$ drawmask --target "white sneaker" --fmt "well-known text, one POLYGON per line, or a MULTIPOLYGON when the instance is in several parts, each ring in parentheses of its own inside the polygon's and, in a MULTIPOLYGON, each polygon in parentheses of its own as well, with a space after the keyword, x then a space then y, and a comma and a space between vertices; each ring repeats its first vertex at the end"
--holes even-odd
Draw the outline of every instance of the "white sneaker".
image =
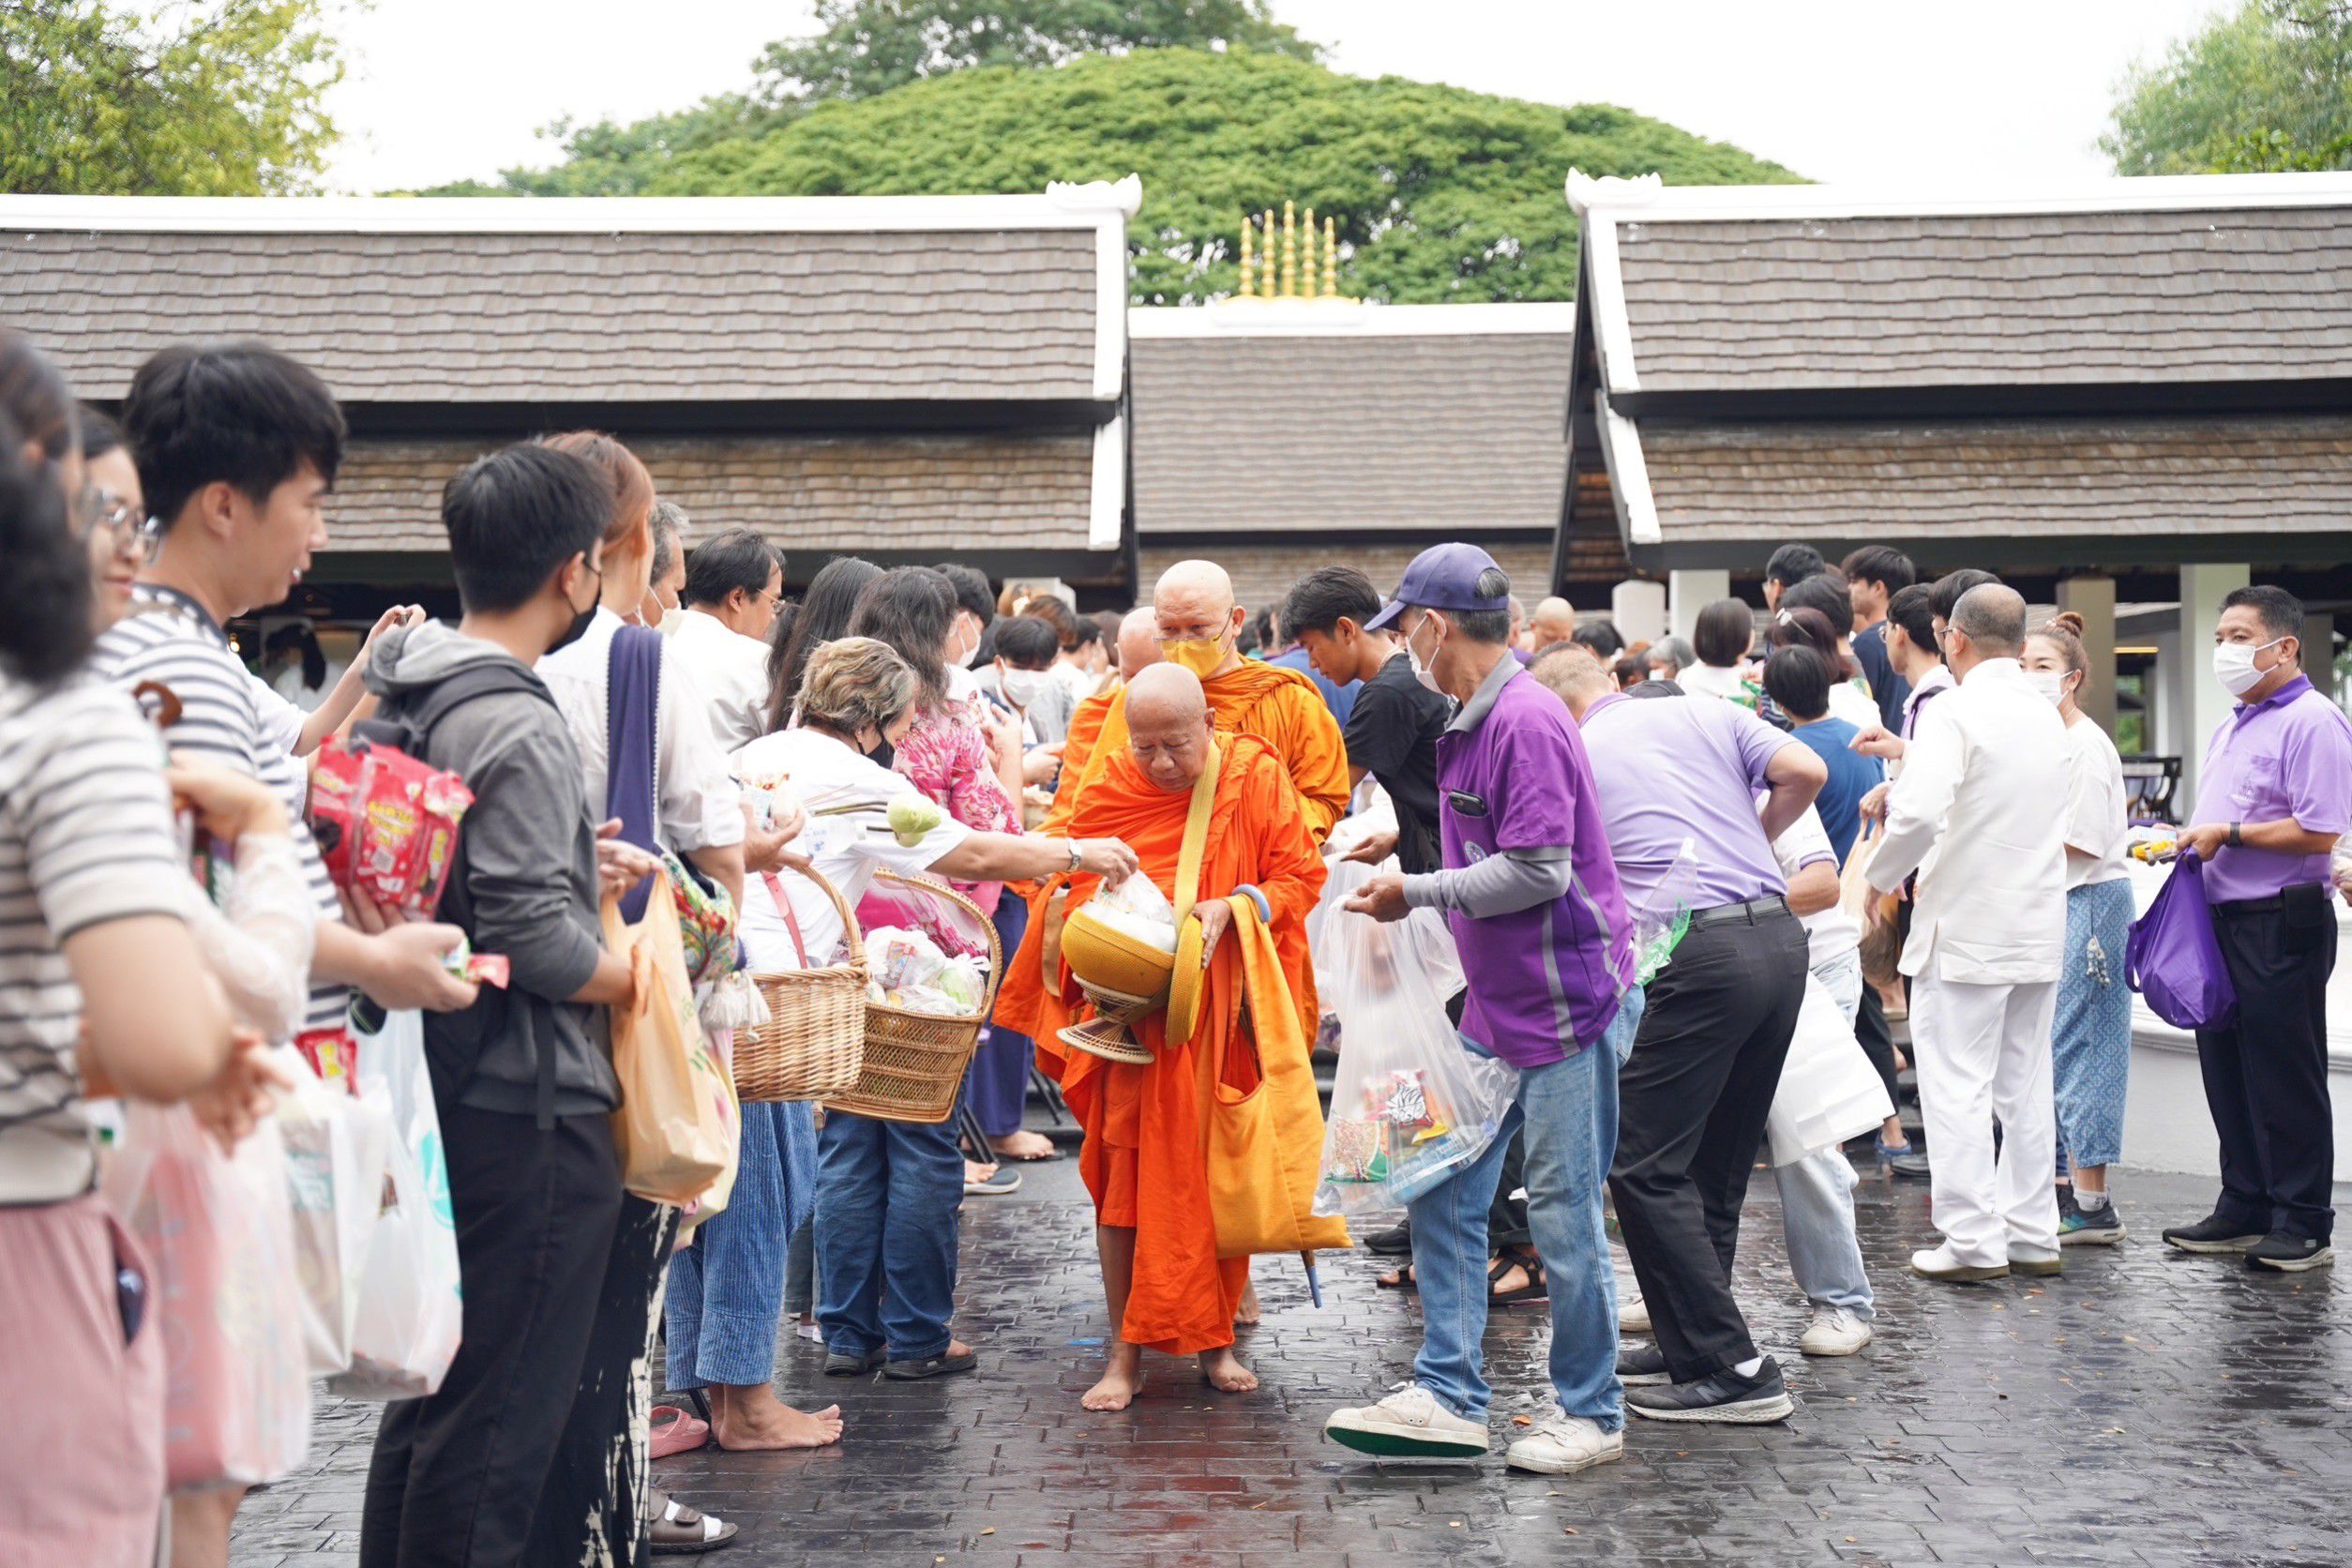
POLYGON ((1638 1287, 1630 1287, 1621 1292, 1619 1298, 1619 1325, 1621 1334, 1645 1334, 1652 1332, 1652 1323, 1643 1296, 1638 1287))
POLYGON ((1800 1340, 1800 1349, 1804 1355, 1827 1357, 1854 1355, 1870 1343, 1875 1335, 1872 1325, 1844 1307, 1816 1307, 1808 1328, 1800 1340))
POLYGON ((1345 1447, 1381 1457, 1475 1459, 1490 1452, 1490 1436, 1486 1425, 1452 1414, 1424 1386, 1409 1383, 1371 1406, 1337 1410, 1326 1420, 1324 1436, 1345 1447))
POLYGON ((1967 1263, 1955 1255, 1950 1244, 1946 1243, 1936 1247, 1914 1252, 1909 1261, 1913 1272, 1924 1277, 1946 1282, 1973 1282, 2007 1277, 2011 1271, 2007 1260, 1996 1265, 1979 1265, 1967 1263))
POLYGON ((1605 1432, 1590 1419, 1566 1416, 1555 1409, 1526 1436, 1511 1443, 1505 1455, 1509 1468, 1544 1474, 1569 1474, 1622 1457, 1622 1432, 1605 1432))

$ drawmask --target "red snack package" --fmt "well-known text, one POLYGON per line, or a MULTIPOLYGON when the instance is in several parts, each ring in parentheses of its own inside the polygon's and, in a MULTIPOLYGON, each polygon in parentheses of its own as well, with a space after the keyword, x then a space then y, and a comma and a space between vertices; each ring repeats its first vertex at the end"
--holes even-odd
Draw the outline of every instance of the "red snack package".
POLYGON ((324 746, 311 771, 309 819, 330 877, 339 887, 362 891, 378 903, 414 913, 430 913, 437 905, 454 856, 460 822, 474 797, 458 775, 436 770, 395 748, 352 737, 324 746))

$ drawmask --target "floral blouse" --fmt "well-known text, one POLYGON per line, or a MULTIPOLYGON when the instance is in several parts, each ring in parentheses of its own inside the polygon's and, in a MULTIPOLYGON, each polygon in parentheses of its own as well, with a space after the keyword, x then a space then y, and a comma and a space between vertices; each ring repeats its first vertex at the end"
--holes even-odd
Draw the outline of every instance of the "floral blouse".
MULTIPOLYGON (((967 829, 1016 835, 1024 831, 1018 805, 1008 798, 989 759, 984 722, 985 699, 973 698, 919 718, 896 745, 894 768, 967 829)), ((953 882, 987 913, 992 916, 1003 884, 953 882)))

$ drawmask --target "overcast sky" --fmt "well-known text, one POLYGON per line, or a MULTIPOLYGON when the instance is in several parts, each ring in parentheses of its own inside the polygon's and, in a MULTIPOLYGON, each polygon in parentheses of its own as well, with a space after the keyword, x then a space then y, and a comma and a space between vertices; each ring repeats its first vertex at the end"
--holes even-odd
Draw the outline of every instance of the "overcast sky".
MULTIPOLYGON (((1334 65, 1351 73, 1401 75, 1550 102, 1610 101, 1739 145, 1816 179, 1868 182, 2034 180, 2103 175, 2108 167, 2095 146, 2121 74, 2221 8, 2215 0, 1979 0, 1966 8, 1862 0, 1274 0, 1276 15, 1333 48, 1334 65)), ((566 0, 560 9, 533 0, 383 0, 348 27, 354 68, 336 104, 347 133, 331 178, 339 189, 407 188, 552 158, 536 130, 558 118, 636 117, 742 85, 762 43, 807 28, 813 6, 797 0, 566 0)))

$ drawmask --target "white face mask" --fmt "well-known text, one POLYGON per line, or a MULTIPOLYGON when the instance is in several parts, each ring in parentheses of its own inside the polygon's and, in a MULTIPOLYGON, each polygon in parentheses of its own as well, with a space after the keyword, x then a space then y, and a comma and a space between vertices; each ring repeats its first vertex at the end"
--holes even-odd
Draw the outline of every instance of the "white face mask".
POLYGON ((2053 671, 2027 671, 2026 674, 2030 685, 2054 706, 2061 705, 2066 691, 2064 672, 2053 671))
POLYGON ((1045 672, 1007 668, 1002 671, 1000 679, 1001 691, 1006 701, 1018 709, 1025 711, 1033 705, 1044 692, 1048 676, 1045 672))
POLYGON ((1434 625, 1442 627, 1443 624, 1431 613, 1425 612, 1406 640, 1406 650, 1412 671, 1419 683, 1431 691, 1443 694, 1433 673, 1434 659, 1442 646, 1443 637, 1440 636, 1425 661, 1415 648, 1413 639, 1423 627, 1434 625))
POLYGON ((2275 639, 2271 642, 2256 645, 2239 643, 2216 643, 2212 652, 2212 669, 2217 679, 2233 697, 2239 696, 2261 683, 2271 671, 2256 668, 2255 659, 2258 653, 2275 646, 2285 639, 2275 639))

